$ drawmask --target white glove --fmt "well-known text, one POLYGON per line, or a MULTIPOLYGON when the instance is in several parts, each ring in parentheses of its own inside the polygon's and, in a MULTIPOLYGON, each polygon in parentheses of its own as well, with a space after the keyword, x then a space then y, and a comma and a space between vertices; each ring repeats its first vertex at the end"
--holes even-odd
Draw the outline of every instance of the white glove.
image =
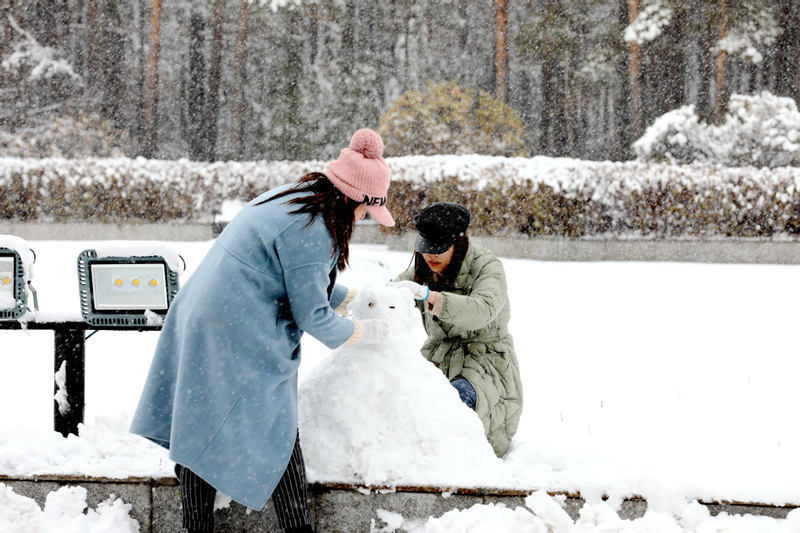
POLYGON ((430 294, 429 288, 428 287, 409 280, 400 280, 402 281, 388 283, 390 286, 407 289, 411 292, 416 300, 427 300, 430 294))
POLYGON ((380 319, 364 319, 357 321, 361 324, 362 330, 359 344, 377 344, 386 340, 389 334, 390 329, 387 321, 380 319))

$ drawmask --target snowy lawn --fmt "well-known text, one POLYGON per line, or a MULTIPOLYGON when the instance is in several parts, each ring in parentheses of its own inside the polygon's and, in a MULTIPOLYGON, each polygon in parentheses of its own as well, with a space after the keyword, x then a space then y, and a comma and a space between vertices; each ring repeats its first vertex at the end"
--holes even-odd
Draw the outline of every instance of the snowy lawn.
MULTIPOLYGON (((478 464, 469 472, 407 470, 386 481, 403 486, 425 479, 447 489, 457 478, 464 486, 579 491, 594 502, 604 493, 614 501, 633 494, 643 495, 683 532, 703 517, 684 503, 693 499, 800 504, 800 430, 796 421, 800 364, 796 337, 800 283, 796 266, 647 263, 555 263, 505 259, 512 306, 511 324, 525 387, 525 407, 520 429, 509 454, 492 468, 478 464), (691 517, 677 523, 683 512, 691 517)), ((87 340, 86 423, 79 438, 64 439, 52 432, 53 364, 52 332, 0 330, 0 474, 19 476, 60 473, 111 476, 173 475, 164 451, 126 432, 146 374, 158 333, 101 331, 87 340)), ((94 245, 90 242, 30 242, 36 253, 33 282, 39 293, 40 320, 80 319, 75 261, 79 252, 94 245)), ((411 253, 392 252, 376 245, 353 245, 350 270, 339 281, 352 286, 381 285, 408 265, 411 253)), ((331 351, 306 335, 300 375, 301 382, 331 351)), ((169 242, 187 261, 183 282, 204 255, 211 242, 169 242)), ((310 481, 331 480, 325 464, 308 462, 310 481)), ((340 392, 357 398, 370 374, 354 375, 350 389, 340 392)), ((7 492, 0 491, 0 508, 14 508, 7 492)), ((408 450, 408 464, 423 450, 408 450)), ((477 514, 513 511, 480 508, 477 514)), ((613 523, 597 518, 594 525, 613 523)), ((763 531, 753 525, 744 531, 763 531)))

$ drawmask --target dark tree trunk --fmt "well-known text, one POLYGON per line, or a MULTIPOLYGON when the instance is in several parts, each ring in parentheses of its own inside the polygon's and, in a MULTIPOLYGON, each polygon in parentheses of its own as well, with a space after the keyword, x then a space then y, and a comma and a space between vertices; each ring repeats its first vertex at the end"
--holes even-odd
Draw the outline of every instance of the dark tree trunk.
POLYGON ((715 69, 714 64, 715 58, 714 49, 717 33, 713 26, 711 9, 701 15, 705 18, 702 24, 703 30, 700 35, 700 60, 699 85, 696 106, 696 113, 700 119, 708 123, 713 122, 713 110, 711 96, 711 84, 715 69))
POLYGON ((509 64, 507 34, 508 34, 508 0, 494 0, 495 12, 495 52, 494 56, 495 60, 495 97, 502 102, 507 102, 508 98, 508 74, 509 64))
POLYGON ((102 30, 100 26, 100 17, 98 11, 97 0, 88 0, 88 48, 86 68, 86 79, 90 94, 93 94, 93 88, 98 86, 100 78, 99 69, 99 50, 101 45, 100 40, 100 35, 102 30))
POLYGON ((122 22, 119 11, 119 0, 109 0, 103 3, 102 22, 100 37, 101 48, 98 52, 99 59, 100 81, 102 85, 102 99, 99 112, 106 118, 112 120, 117 126, 123 126, 121 107, 125 94, 122 70, 125 56, 122 28, 122 22))
POLYGON ((234 155, 237 160, 243 158, 245 153, 245 126, 247 114, 246 97, 245 90, 247 77, 246 73, 247 49, 247 40, 250 4, 249 0, 242 0, 237 26, 238 28, 235 52, 236 60, 236 79, 234 85, 234 96, 233 123, 232 132, 234 155))
POLYGON ((182 126, 186 133, 186 137, 189 148, 189 157, 193 160, 202 160, 206 157, 208 140, 206 136, 206 130, 203 119, 206 102, 206 92, 205 88, 206 80, 205 41, 204 37, 206 26, 202 15, 198 11, 193 11, 190 17, 189 79, 186 94, 187 103, 186 108, 186 117, 182 126))
MULTIPOLYGON (((611 160, 626 160, 630 158, 630 149, 633 138, 630 130, 629 89, 628 57, 624 54, 619 54, 615 66, 618 90, 614 92, 611 111, 608 117, 610 123, 610 142, 609 147, 611 160)), ((618 0, 617 9, 617 18, 620 29, 624 31, 629 21, 627 0, 618 0)), ((620 43, 623 35, 619 34, 620 43)))
POLYGON ((149 13, 146 0, 136 0, 138 8, 138 13, 134 13, 137 19, 136 26, 136 31, 138 31, 138 42, 141 43, 141 50, 137 56, 137 61, 135 73, 136 77, 136 91, 132 98, 134 102, 133 123, 133 137, 137 145, 134 150, 136 154, 144 154, 145 140, 145 123, 147 62, 147 57, 143 54, 148 37, 147 28, 148 27, 149 13))
POLYGON ((218 129, 222 62, 223 36, 223 20, 225 0, 215 0, 213 12, 213 22, 210 59, 208 77, 208 97, 206 104, 205 126, 207 130, 207 142, 205 160, 214 162, 217 158, 218 129))
POLYGON ((554 73, 552 86, 555 91, 555 99, 556 105, 553 115, 553 143, 554 155, 559 156, 567 155, 569 153, 567 123, 568 118, 566 108, 568 95, 566 91, 566 75, 564 66, 558 60, 554 64, 554 73))
POLYGON ((303 159, 309 155, 304 152, 302 127, 301 102, 302 60, 300 52, 302 39, 299 35, 299 30, 302 25, 301 15, 294 9, 289 15, 290 34, 292 38, 291 45, 287 47, 287 81, 287 107, 286 111, 288 120, 284 119, 286 130, 285 139, 286 157, 290 159, 303 159))
POLYGON ((572 157, 577 157, 576 147, 577 141, 576 129, 575 125, 580 122, 579 110, 576 105, 571 80, 572 73, 574 69, 570 61, 565 61, 561 68, 561 104, 564 129, 564 144, 559 144, 560 150, 558 155, 566 155, 572 157))
POLYGON ((145 78, 144 117, 144 124, 145 142, 143 148, 143 156, 150 158, 155 157, 157 146, 157 121, 158 99, 158 72, 160 45, 161 0, 152 0, 150 19, 150 47, 145 78))
POLYGON ((541 76, 540 80, 542 100, 540 119, 540 124, 539 145, 538 152, 545 155, 550 155, 552 143, 551 124, 552 123, 551 116, 553 105, 552 97, 553 93, 551 80, 552 76, 553 62, 549 60, 545 60, 542 64, 541 69, 541 76))
POLYGON ((565 100, 566 96, 564 92, 565 82, 564 69, 559 60, 547 58, 542 64, 542 88, 541 145, 543 154, 556 156, 564 155, 568 152, 567 128, 565 112, 565 100))
POLYGON ((800 93, 798 77, 800 73, 800 7, 794 2, 781 2, 779 9, 779 26, 784 30, 776 41, 774 54, 776 71, 776 94, 783 96, 788 96, 796 99, 800 98, 800 93))
MULTIPOLYGON (((641 82, 641 77, 642 55, 641 46, 636 42, 630 42, 628 46, 628 83, 630 92, 629 105, 629 120, 632 136, 637 137, 644 131, 643 116, 643 108, 641 82)), ((628 8, 628 22, 632 23, 638 18, 639 10, 639 0, 627 0, 628 8)))
POLYGON ((687 16, 686 9, 681 5, 676 9, 672 23, 668 27, 665 32, 666 43, 668 50, 663 56, 663 76, 662 81, 664 89, 662 94, 660 115, 666 112, 680 107, 684 102, 684 87, 686 76, 685 67, 686 63, 685 48, 685 29, 687 22, 687 16))
POLYGON ((307 12, 306 21, 307 19, 307 28, 309 44, 309 63, 314 64, 315 63, 319 45, 318 41, 319 37, 319 21, 318 6, 312 3, 304 5, 307 12))
MULTIPOLYGON (((728 89, 725 81, 726 59, 726 52, 720 48, 716 53, 715 85, 716 89, 715 94, 714 117, 715 123, 720 124, 723 120, 728 101, 728 89)), ((728 10, 728 0, 719 0, 718 7, 718 15, 719 19, 718 28, 718 41, 721 41, 727 34, 728 10)))
MULTIPOLYGON (((54 47, 59 47, 63 28, 60 24, 63 14, 62 12, 65 8, 64 0, 23 0, 20 4, 27 13, 24 17, 24 22, 21 18, 17 21, 24 23, 23 27, 32 34, 39 43, 45 46, 54 47)), ((14 3, 9 0, 2 0, 6 3, 14 3)))
POLYGON ((343 68, 347 74, 351 73, 355 58, 355 52, 356 26, 357 22, 356 15, 356 4, 355 0, 347 0, 345 3, 345 19, 343 23, 342 34, 341 40, 342 44, 343 68))
POLYGON ((4 0, 0 5, 0 17, 3 17, 0 21, 0 56, 5 57, 11 50, 11 44, 13 36, 13 30, 9 22, 9 17, 13 15, 13 0, 4 0))

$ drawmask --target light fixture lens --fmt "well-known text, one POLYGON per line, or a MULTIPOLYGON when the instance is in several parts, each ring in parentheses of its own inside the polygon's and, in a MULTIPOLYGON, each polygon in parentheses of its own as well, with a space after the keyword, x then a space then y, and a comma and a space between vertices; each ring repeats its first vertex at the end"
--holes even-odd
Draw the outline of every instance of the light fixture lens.
POLYGON ((166 271, 163 263, 143 263, 127 264, 95 263, 90 265, 94 309, 98 311, 121 310, 166 310, 168 306, 166 291, 160 288, 160 284, 166 285, 166 271), (141 279, 157 280, 155 284, 142 284, 141 279))
POLYGON ((0 256, 0 309, 9 309, 13 307, 15 303, 14 287, 14 278, 15 260, 13 256, 0 256))

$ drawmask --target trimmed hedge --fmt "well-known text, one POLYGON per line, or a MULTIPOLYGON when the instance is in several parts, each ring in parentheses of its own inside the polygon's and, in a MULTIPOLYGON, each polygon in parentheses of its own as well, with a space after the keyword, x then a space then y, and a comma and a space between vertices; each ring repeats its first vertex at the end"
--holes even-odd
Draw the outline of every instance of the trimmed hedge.
MULTIPOLYGON (((784 167, 775 169, 733 168, 695 164, 682 166, 633 162, 593 162, 541 157, 513 158, 482 156, 414 156, 388 159, 393 178, 388 205, 398 224, 391 231, 410 229, 412 216, 426 203, 444 200, 465 203, 473 214, 472 232, 477 234, 584 237, 792 237, 800 233, 800 168, 784 167)), ((327 161, 201 163, 185 161, 156 161, 140 159, 0 159, 0 219, 10 220, 123 222, 128 221, 210 221, 224 199, 247 200, 276 185, 292 182, 309 171, 325 171, 327 161)))

